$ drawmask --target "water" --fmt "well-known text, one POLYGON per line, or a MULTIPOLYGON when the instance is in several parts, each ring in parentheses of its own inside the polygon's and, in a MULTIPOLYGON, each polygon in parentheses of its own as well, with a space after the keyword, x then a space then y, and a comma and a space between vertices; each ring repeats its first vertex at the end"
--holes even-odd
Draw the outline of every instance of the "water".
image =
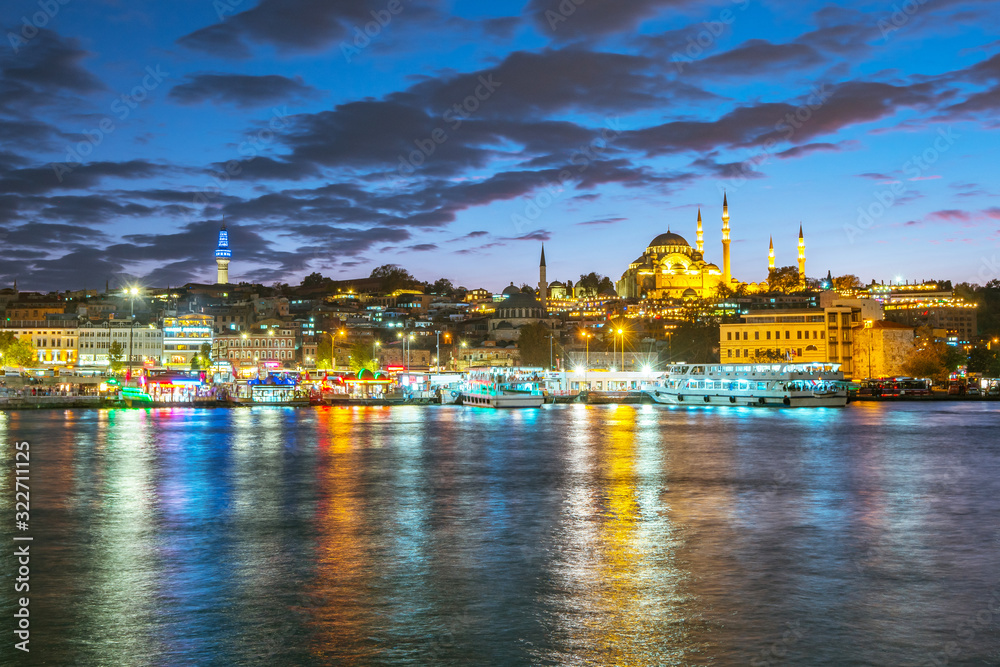
MULTIPOLYGON (((442 407, 294 409, 47 411, 0 413, 0 442, 9 463, 15 438, 31 445, 31 654, 25 657, 10 646, 13 560, 7 548, 3 560, 5 637, 0 659, 53 665, 282 664, 867 665, 1000 664, 1000 448, 997 403, 864 404, 837 410, 672 409, 659 406, 559 406, 508 412, 442 407)), ((11 480, 4 476, 0 507, 11 517, 11 480)))

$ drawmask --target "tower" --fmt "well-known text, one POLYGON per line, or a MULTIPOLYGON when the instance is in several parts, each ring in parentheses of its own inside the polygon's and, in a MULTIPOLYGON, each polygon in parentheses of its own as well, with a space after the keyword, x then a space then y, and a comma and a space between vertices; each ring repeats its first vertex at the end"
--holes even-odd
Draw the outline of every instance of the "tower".
POLYGON ((770 241, 768 257, 768 265, 769 273, 775 269, 775 256, 773 242, 773 237, 770 237, 770 241))
POLYGON ((539 285, 538 283, 539 300, 543 308, 547 311, 547 289, 546 266, 544 251, 544 244, 542 244, 541 255, 539 269, 539 285))
POLYGON ((805 269, 805 263, 806 259, 805 254, 805 244, 801 223, 800 228, 798 242, 798 262, 799 284, 800 288, 804 289, 806 284, 805 269))
POLYGON ((217 266, 217 284, 229 284, 229 279, 228 268, 231 258, 231 252, 229 247, 228 232, 224 222, 218 235, 218 244, 215 255, 217 266))
POLYGON ((698 211, 697 222, 696 249, 699 254, 704 254, 704 238, 701 213, 699 207, 698 211))
POLYGON ((726 193, 724 197, 722 219, 723 223, 722 232, 723 258, 723 284, 728 287, 732 282, 730 256, 730 233, 728 205, 726 193))

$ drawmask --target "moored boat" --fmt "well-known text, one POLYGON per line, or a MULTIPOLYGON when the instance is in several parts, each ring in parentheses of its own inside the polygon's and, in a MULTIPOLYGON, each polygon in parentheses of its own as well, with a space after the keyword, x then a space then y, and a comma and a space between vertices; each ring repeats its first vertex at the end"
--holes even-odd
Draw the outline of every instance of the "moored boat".
POLYGON ((764 407, 842 407, 848 403, 848 390, 838 363, 777 363, 773 364, 679 364, 670 367, 662 380, 647 392, 656 403, 691 406, 724 405, 764 407))
POLYGON ((461 404, 475 407, 484 407, 501 409, 510 408, 539 408, 545 403, 545 394, 539 386, 540 379, 536 373, 519 372, 511 369, 493 369, 488 371, 479 371, 471 373, 461 392, 461 404))

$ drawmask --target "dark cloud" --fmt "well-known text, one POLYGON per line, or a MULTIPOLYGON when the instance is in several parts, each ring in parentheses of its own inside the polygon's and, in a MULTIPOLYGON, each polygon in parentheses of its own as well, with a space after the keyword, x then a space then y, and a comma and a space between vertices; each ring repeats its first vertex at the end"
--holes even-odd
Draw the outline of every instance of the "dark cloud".
POLYGON ((12 170, 0 175, 0 193, 39 194, 61 189, 66 190, 85 189, 96 185, 106 178, 140 179, 168 173, 172 168, 143 160, 132 160, 124 162, 92 162, 84 164, 56 164, 45 167, 35 167, 12 170))
POLYGON ((685 77, 690 75, 709 76, 715 78, 727 76, 756 77, 764 70, 779 69, 786 73, 790 70, 815 66, 824 63, 825 59, 812 47, 805 44, 774 44, 762 39, 752 39, 731 50, 693 62, 684 69, 685 77))
POLYGON ((630 32, 643 20, 668 10, 684 9, 698 4, 690 0, 632 0, 625 2, 618 0, 589 0, 579 3, 567 0, 529 0, 525 12, 535 24, 540 33, 558 41, 564 41, 582 38, 607 35, 618 32, 630 32))
MULTIPOLYGON (((386 0, 261 0, 256 6, 245 11, 220 17, 222 21, 181 37, 178 42, 184 46, 218 55, 233 57, 247 57, 252 50, 247 46, 259 43, 268 44, 284 51, 317 50, 336 42, 354 40, 353 27, 359 27, 363 30, 365 24, 373 20, 372 12, 386 11, 386 0)), ((391 19, 398 23, 425 15, 437 3, 428 1, 408 0, 404 4, 404 10, 391 19)))
POLYGON ((578 226, 595 226, 612 225, 621 222, 627 222, 628 218, 615 217, 609 218, 597 219, 583 222, 575 223, 578 226))
POLYGON ((36 90, 51 92, 65 90, 80 93, 90 93, 107 89, 103 83, 80 64, 90 54, 80 48, 77 40, 63 37, 49 29, 40 29, 34 37, 15 54, 12 49, 0 49, 0 72, 5 80, 22 83, 36 90))
POLYGON ((294 79, 278 75, 264 75, 258 76, 231 74, 198 74, 188 76, 186 81, 173 87, 168 96, 181 104, 198 104, 204 102, 227 103, 242 107, 255 107, 274 103, 313 98, 319 91, 305 84, 299 76, 294 79))
POLYGON ((213 175, 224 171, 232 178, 238 180, 298 180, 320 176, 320 170, 316 165, 305 161, 287 161, 277 160, 267 157, 258 156, 253 158, 227 163, 214 163, 209 173, 213 175))
POLYGON ((792 148, 779 152, 775 156, 781 159, 798 158, 817 152, 835 152, 842 149, 837 144, 821 142, 792 147, 792 148))
POLYGON ((407 249, 411 251, 423 252, 432 251, 438 249, 438 245, 431 243, 425 243, 421 244, 409 245, 407 249))

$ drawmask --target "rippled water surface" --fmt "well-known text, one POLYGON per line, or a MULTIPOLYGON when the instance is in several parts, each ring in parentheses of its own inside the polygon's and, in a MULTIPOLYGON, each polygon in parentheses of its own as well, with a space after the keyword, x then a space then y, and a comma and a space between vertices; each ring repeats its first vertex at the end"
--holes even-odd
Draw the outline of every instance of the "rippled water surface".
POLYGON ((0 436, 6 464, 0 507, 12 519, 12 442, 27 439, 31 448, 31 655, 17 655, 10 643, 14 561, 4 548, 3 657, 51 665, 286 664, 867 665, 1000 665, 1000 410, 997 403, 864 404, 837 410, 672 409, 659 406, 553 406, 531 411, 491 411, 457 407, 330 408, 310 409, 43 411, 0 413, 0 436))

